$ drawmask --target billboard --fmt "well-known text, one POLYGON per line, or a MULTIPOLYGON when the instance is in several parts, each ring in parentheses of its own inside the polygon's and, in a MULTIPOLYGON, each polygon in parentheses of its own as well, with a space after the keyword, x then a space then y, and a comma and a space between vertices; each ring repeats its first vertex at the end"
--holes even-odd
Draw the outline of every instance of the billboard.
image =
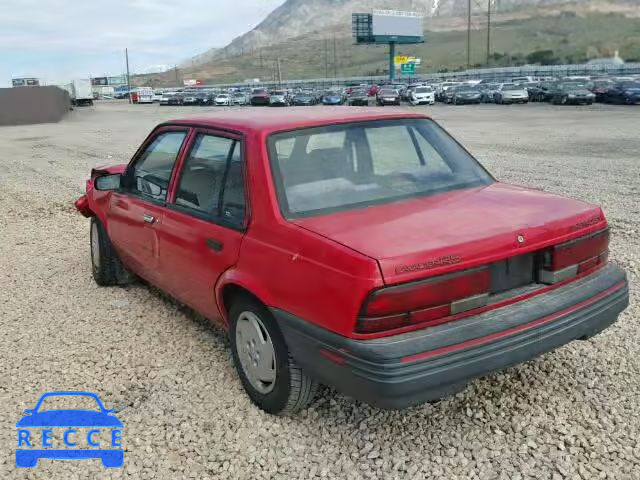
POLYGON ((352 16, 352 34, 358 44, 377 44, 388 43, 409 44, 424 43, 423 22, 423 17, 416 13, 412 12, 407 12, 387 10, 374 10, 372 14, 360 13, 354 13, 352 16))
POLYGON ((113 85, 111 86, 122 85, 127 85, 127 79, 126 75, 122 75, 118 76, 115 76, 107 77, 107 85, 113 85))
POLYGON ((15 78, 13 79, 12 80, 12 85, 13 87, 34 86, 40 86, 40 84, 39 79, 35 78, 15 78))
POLYGON ((126 85, 127 81, 126 74, 121 76, 109 77, 93 77, 91 80, 93 86, 109 86, 126 85))
POLYGON ((423 37, 423 21, 422 17, 415 13, 411 12, 389 11, 381 10, 374 10, 372 17, 372 33, 374 37, 415 37, 419 38, 423 37))

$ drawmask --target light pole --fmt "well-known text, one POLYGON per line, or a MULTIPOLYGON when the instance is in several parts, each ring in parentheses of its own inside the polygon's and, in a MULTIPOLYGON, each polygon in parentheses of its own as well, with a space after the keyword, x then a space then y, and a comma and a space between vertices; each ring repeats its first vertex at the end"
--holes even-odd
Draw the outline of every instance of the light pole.
POLYGON ((131 94, 130 74, 129 65, 128 48, 125 48, 126 67, 127 75, 127 81, 128 99, 130 104, 132 103, 131 94))

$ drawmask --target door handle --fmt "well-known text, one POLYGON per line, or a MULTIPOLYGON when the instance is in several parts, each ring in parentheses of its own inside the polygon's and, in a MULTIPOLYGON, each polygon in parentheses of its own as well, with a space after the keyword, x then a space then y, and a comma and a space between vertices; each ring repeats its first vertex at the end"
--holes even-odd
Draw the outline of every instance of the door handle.
POLYGON ((208 248, 216 252, 219 252, 223 250, 223 243, 214 239, 207 239, 206 243, 207 243, 208 248))
POLYGON ((151 224, 155 223, 156 219, 154 216, 148 214, 144 214, 143 219, 145 223, 151 224))

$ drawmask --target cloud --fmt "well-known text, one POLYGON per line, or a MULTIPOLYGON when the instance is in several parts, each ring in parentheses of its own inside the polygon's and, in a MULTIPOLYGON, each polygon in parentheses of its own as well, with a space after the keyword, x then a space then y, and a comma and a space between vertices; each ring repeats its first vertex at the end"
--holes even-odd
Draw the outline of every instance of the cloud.
POLYGON ((111 0, 107 2, 88 0, 81 2, 62 0, 3 0, 0 18, 0 45, 9 52, 0 63, 0 82, 19 76, 32 76, 53 82, 63 82, 79 76, 111 74, 120 74, 124 68, 124 49, 129 48, 132 71, 147 71, 151 65, 173 65, 215 46, 224 46, 235 37, 254 27, 284 0, 161 0, 111 0))

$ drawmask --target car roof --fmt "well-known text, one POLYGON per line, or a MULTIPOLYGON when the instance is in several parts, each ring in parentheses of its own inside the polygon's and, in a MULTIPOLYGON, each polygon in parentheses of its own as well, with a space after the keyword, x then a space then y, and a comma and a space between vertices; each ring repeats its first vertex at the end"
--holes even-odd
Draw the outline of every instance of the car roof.
POLYGON ((262 131, 267 133, 316 126, 364 121, 405 118, 430 118, 423 114, 409 112, 397 109, 366 107, 345 107, 337 109, 331 109, 323 107, 300 109, 290 109, 284 116, 281 110, 267 109, 258 109, 249 116, 242 110, 233 110, 192 116, 167 122, 163 125, 188 125, 226 129, 245 133, 262 131))

